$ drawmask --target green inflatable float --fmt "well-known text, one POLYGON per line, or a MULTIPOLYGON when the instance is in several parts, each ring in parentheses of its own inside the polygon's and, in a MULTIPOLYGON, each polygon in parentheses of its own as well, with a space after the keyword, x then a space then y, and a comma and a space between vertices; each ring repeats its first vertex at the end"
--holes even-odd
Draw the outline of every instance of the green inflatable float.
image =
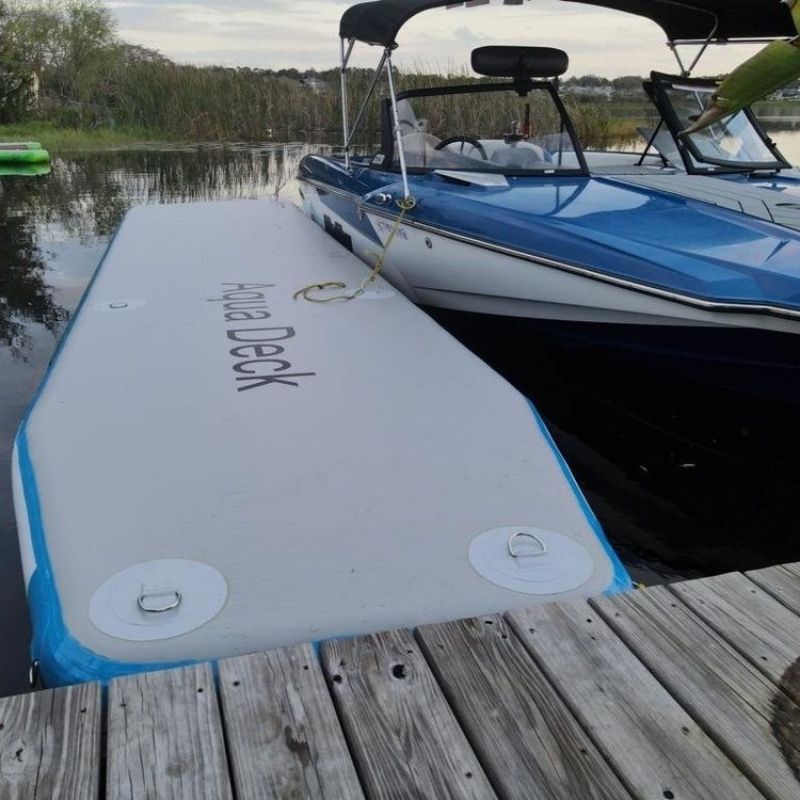
POLYGON ((0 143, 0 165, 5 164, 37 164, 49 162, 49 154, 46 150, 42 149, 41 144, 37 142, 14 142, 10 143, 0 143))

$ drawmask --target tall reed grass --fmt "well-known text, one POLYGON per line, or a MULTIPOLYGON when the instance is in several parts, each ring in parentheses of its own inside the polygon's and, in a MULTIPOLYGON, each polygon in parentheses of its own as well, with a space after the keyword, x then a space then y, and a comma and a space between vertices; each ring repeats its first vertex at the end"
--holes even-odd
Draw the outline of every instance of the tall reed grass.
MULTIPOLYGON (((40 106, 40 116, 58 125, 96 129, 150 131, 166 139, 193 141, 262 141, 271 137, 279 140, 312 139, 315 132, 323 132, 329 141, 341 130, 341 105, 338 70, 319 73, 314 88, 295 79, 260 70, 180 65, 165 61, 119 63, 89 100, 78 109, 74 100, 51 97, 40 106)), ((444 131, 454 122, 453 115, 459 116, 457 129, 479 133, 507 122, 519 113, 487 95, 473 95, 456 104, 447 96, 426 101, 444 131)), ((635 136, 635 126, 621 123, 613 114, 613 103, 570 102, 582 142, 587 146, 605 146, 624 136, 635 136)), ((401 90, 483 82, 458 69, 442 76, 420 67, 397 73, 397 84, 401 90)), ((387 93, 382 82, 368 107, 356 144, 374 143, 379 126, 379 98, 387 93)), ((351 122, 360 107, 371 77, 370 70, 351 70, 348 79, 348 98, 351 122)), ((538 103, 538 115, 553 113, 548 104, 538 103)))

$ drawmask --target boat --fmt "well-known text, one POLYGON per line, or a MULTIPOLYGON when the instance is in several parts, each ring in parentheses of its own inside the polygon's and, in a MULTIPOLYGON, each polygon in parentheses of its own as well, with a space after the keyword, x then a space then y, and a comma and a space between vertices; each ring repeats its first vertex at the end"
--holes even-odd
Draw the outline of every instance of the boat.
POLYGON ((205 203, 136 208, 128 213, 82 299, 16 438, 13 459, 14 503, 33 630, 32 657, 46 686, 57 686, 313 641, 486 613, 552 600, 622 591, 632 584, 532 404, 398 292, 310 222, 297 207, 270 200, 205 203), (314 286, 323 278, 336 281, 345 300, 318 304, 314 286))
MULTIPOLYGON (((646 144, 636 153, 583 148, 556 81, 568 68, 568 53, 549 47, 484 46, 471 51, 471 65, 478 78, 462 84, 398 91, 392 60, 401 26, 418 13, 452 4, 452 0, 374 0, 346 9, 340 23, 344 149, 341 155, 307 155, 298 167, 304 210, 330 234, 370 264, 392 234, 382 273, 414 302, 431 309, 465 314, 565 336, 573 341, 666 356, 705 376, 713 364, 743 388, 759 389, 768 383, 782 399, 798 400, 800 383, 800 174, 777 149, 749 107, 689 136, 685 132, 706 105, 719 81, 691 76, 698 59, 710 45, 773 40, 797 36, 789 8, 778 0, 577 0, 583 3, 645 16, 661 26, 680 65, 677 75, 653 72, 644 84, 659 122, 641 130, 646 144), (347 101, 347 71, 355 44, 376 46, 381 54, 367 94, 352 123, 347 101), (375 101, 381 125, 379 146, 365 156, 354 152, 354 138, 375 101), (688 47, 700 50, 691 64, 684 64, 688 47), (378 98, 377 86, 385 75, 386 97, 378 98)), ((488 7, 468 12, 494 13, 488 7)))
POLYGON ((48 151, 42 148, 41 144, 37 142, 10 142, 4 143, 0 142, 0 165, 13 164, 39 164, 49 162, 50 158, 48 151))

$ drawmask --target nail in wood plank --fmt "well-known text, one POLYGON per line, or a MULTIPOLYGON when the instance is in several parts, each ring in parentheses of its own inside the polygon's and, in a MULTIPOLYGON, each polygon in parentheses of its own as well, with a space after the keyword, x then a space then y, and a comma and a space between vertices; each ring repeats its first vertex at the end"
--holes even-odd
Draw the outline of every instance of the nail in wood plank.
POLYGON ((312 646, 305 644, 250 656, 227 659, 219 662, 219 677, 224 721, 238 800, 277 798, 330 798, 334 800, 359 800, 363 795, 330 695, 312 646))
POLYGON ((323 667, 331 685, 338 712, 348 738, 367 795, 371 798, 431 797, 463 800, 496 796, 411 634, 403 629, 344 640, 333 640, 323 643, 321 650, 323 667))
POLYGON ((99 789, 101 728, 101 695, 99 685, 92 683, 4 698, 0 699, 0 796, 5 800, 89 800, 97 797, 99 789))
POLYGON ((584 602, 536 606, 507 613, 506 617, 525 645, 634 796, 652 798, 671 797, 704 800, 711 797, 753 798, 762 796, 710 739, 592 608, 584 602))
POLYGON ((494 785, 505 797, 530 797, 567 800, 597 798, 615 800, 630 796, 517 638, 500 616, 491 616, 420 627, 416 635, 437 678, 494 785))
MULTIPOLYGON (((786 672, 800 657, 800 618, 772 596, 738 572, 724 575, 674 584, 669 587, 678 597, 753 664, 778 685, 786 672)), ((786 689, 793 694, 795 701, 800 700, 800 687, 787 685, 786 689)))
POLYGON ((229 800, 232 796, 228 774, 222 726, 210 664, 198 664, 186 668, 134 675, 113 680, 109 686, 108 713, 107 798, 157 798, 229 800))
POLYGON ((780 743, 773 737, 774 699, 783 697, 796 711, 800 712, 776 686, 664 587, 653 587, 646 590, 591 600, 615 630, 735 763, 767 796, 795 800, 800 794, 800 782, 796 776, 795 755, 789 762, 782 748, 787 747, 790 754, 797 754, 796 746, 789 739, 780 743))
POLYGON ((765 568, 746 572, 746 576, 778 599, 788 608, 796 614, 800 615, 800 563, 794 563, 765 568))

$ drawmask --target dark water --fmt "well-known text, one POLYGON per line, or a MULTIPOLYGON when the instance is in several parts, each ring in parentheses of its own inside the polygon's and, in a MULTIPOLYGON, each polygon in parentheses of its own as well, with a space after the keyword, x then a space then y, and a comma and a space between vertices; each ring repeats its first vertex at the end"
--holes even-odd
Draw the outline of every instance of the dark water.
MULTIPOLYGON (((462 335, 537 403, 611 539, 635 577, 651 582, 751 568, 800 559, 798 469, 800 446, 796 409, 666 374, 655 365, 629 363, 613 355, 569 349, 542 338, 530 338, 520 359, 496 337, 491 343, 484 328, 446 320, 461 329, 462 335)), ((122 151, 55 160, 49 177, 0 177, 0 605, 0 643, 0 696, 26 689, 29 631, 11 499, 10 458, 14 434, 63 329, 125 211, 133 205, 242 197, 266 197, 278 190, 292 198, 293 186, 287 180, 304 148, 247 148, 122 151)))
POLYGON ((437 310, 435 317, 535 402, 616 549, 635 580, 652 583, 748 569, 799 560, 800 478, 800 405, 719 385, 729 375, 713 370, 700 377, 652 355, 587 346, 564 337, 531 333, 513 321, 480 320, 437 310))

